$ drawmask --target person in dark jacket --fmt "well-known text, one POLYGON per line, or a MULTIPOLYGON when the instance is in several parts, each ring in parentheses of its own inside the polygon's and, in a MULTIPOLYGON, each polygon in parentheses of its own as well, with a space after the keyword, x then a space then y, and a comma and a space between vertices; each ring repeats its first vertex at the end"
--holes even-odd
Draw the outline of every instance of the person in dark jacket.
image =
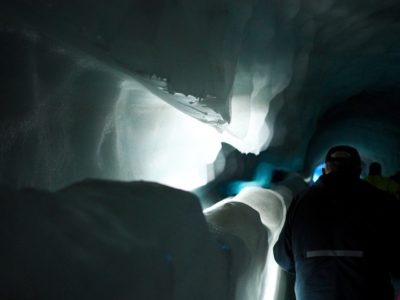
POLYGON ((374 186, 391 194, 397 198, 400 194, 400 185, 395 181, 389 177, 385 176, 383 176, 382 172, 382 168, 381 164, 377 162, 374 162, 370 164, 368 177, 365 178, 366 182, 367 181, 374 186))
POLYGON ((297 300, 394 300, 394 292, 391 283, 391 276, 399 276, 399 263, 400 249, 394 245, 398 244, 399 228, 395 221, 397 201, 390 195, 376 188, 359 178, 361 171, 361 160, 357 150, 350 146, 340 145, 330 149, 326 156, 324 173, 314 185, 294 198, 288 210, 285 223, 273 250, 276 262, 285 270, 295 274, 295 292, 297 300))

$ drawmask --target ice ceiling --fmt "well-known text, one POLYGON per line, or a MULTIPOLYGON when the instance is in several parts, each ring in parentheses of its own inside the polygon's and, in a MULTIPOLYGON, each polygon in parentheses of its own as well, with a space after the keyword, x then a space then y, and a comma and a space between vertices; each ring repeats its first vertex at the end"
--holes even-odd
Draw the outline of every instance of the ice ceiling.
POLYGON ((387 0, 253 0, 239 1, 217 0, 195 1, 169 0, 114 0, 55 1, 0 0, 0 88, 1 105, 0 134, 0 182, 16 186, 34 186, 55 188, 85 177, 113 178, 127 180, 147 179, 190 189, 214 179, 226 167, 219 154, 221 143, 231 145, 241 153, 258 155, 257 159, 279 169, 307 174, 318 163, 329 146, 336 143, 348 143, 358 147, 365 161, 380 160, 389 175, 400 169, 400 101, 400 2, 387 0))

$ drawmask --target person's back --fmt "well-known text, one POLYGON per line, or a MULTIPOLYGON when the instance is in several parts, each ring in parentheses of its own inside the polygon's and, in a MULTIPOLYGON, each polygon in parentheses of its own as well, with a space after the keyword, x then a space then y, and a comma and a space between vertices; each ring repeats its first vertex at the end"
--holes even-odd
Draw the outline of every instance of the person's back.
MULTIPOLYGON (((391 264, 397 265, 393 268, 397 271, 399 262, 393 261, 399 253, 391 243, 394 232, 394 199, 387 194, 373 187, 353 174, 336 170, 321 177, 315 185, 305 192, 295 197, 289 209, 284 227, 278 240, 274 247, 275 260, 286 270, 296 274, 295 292, 297 300, 362 300, 370 299, 393 300, 393 292, 389 275, 391 264)), ((338 147, 340 151, 349 149, 338 147)))
POLYGON ((369 174, 366 179, 370 184, 397 197, 398 196, 400 187, 399 184, 390 178, 382 175, 382 170, 381 165, 377 162, 372 162, 369 168, 369 174))

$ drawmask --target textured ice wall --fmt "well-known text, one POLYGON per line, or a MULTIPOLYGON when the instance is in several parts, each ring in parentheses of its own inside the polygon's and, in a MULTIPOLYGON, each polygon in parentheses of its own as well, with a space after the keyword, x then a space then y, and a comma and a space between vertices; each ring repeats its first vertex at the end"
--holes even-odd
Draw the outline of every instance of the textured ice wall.
POLYGON ((212 0, 197 2, 161 0, 119 0, 112 3, 105 0, 88 0, 76 2, 66 2, 48 1, 35 2, 23 0, 12 1, 5 0, 0 3, 5 20, 11 24, 16 23, 24 27, 32 28, 41 35, 49 36, 98 59, 133 76, 141 75, 145 78, 155 75, 168 81, 167 91, 180 93, 194 96, 203 103, 199 105, 193 103, 192 99, 176 98, 173 104, 185 110, 189 109, 198 118, 216 125, 223 125, 229 118, 229 106, 227 101, 229 96, 238 54, 240 50, 242 33, 252 12, 255 1, 243 1, 239 2, 212 0), (209 114, 207 108, 201 114, 201 106, 217 108, 214 114, 209 114))
POLYGON ((220 139, 217 130, 179 111, 153 94, 137 81, 124 81, 121 87, 121 93, 117 101, 114 113, 114 120, 115 124, 117 164, 120 171, 118 178, 125 180, 149 180, 188 190, 201 186, 213 179, 214 175, 209 168, 214 162, 221 147, 220 139))
POLYGON ((230 299, 261 299, 263 292, 263 283, 266 276, 266 263, 268 248, 268 232, 267 228, 263 226, 258 212, 249 206, 239 202, 230 201, 217 206, 209 208, 205 213, 206 219, 212 233, 225 251, 229 262, 228 269, 228 285, 230 293, 230 299))
POLYGON ((86 177, 99 177, 114 176, 117 171, 113 149, 115 143, 112 130, 112 116, 115 102, 118 97, 121 76, 86 56, 74 54, 56 45, 29 32, 20 32, 14 28, 3 27, 0 36, 2 43, 0 50, 1 75, 0 146, 0 181, 5 184, 21 187, 32 186, 48 188, 56 188, 86 177))
MULTIPOLYGON (((128 80, 139 82, 153 94, 189 115, 215 127, 221 132, 221 139, 245 153, 258 153, 267 148, 265 159, 284 169, 298 170, 303 168, 305 154, 321 113, 363 89, 397 86, 399 77, 398 56, 400 27, 397 19, 399 8, 398 1, 337 1, 263 0, 242 2, 209 0, 198 3, 165 0, 139 1, 120 0, 115 2, 87 0, 76 2, 5 0, 0 2, 1 66, 0 159, 1 181, 20 186, 32 185, 54 188, 86 177, 123 178, 119 165, 128 166, 132 161, 118 161, 114 111, 121 94, 121 82, 128 80)), ((398 160, 394 150, 388 161, 398 160)), ((151 124, 142 130, 152 131, 151 124)), ((332 130, 334 136, 342 127, 332 130)), ((389 128, 399 127, 397 121, 389 128)), ((366 116, 362 126, 369 120, 366 116)))
MULTIPOLYGON (((399 69, 397 68, 399 43, 396 37, 400 32, 400 25, 397 18, 399 9, 399 1, 342 1, 338 0, 312 1, 291 0, 279 1, 257 1, 255 8, 243 34, 241 51, 239 56, 232 89, 231 108, 231 122, 225 132, 226 140, 243 152, 259 153, 270 145, 280 148, 279 160, 283 167, 301 168, 302 161, 297 161, 293 158, 304 155, 308 142, 317 126, 318 117, 330 107, 344 101, 363 90, 385 88, 398 85, 399 69)), ((386 106, 385 101, 378 105, 386 106)))
POLYGON ((223 200, 208 208, 204 212, 208 223, 214 236, 230 253, 232 268, 230 280, 235 283, 231 299, 242 300, 259 299, 265 300, 286 299, 286 290, 291 287, 287 285, 285 276, 274 260, 272 252, 272 247, 277 239, 285 218, 287 208, 295 192, 306 184, 299 178, 292 178, 288 182, 271 189, 267 189, 256 187, 247 187, 234 197, 223 200))
MULTIPOLYGON (((13 1, 0 2, 4 18, 3 28, 14 26, 23 31, 30 31, 40 37, 50 37, 70 48, 77 49, 130 76, 140 80, 166 101, 188 114, 213 126, 224 132, 223 139, 243 152, 259 153, 271 144, 292 150, 296 155, 303 155, 306 147, 302 140, 309 140, 319 115, 332 106, 363 90, 398 85, 398 57, 400 25, 397 19, 400 4, 395 0, 352 1, 336 0, 313 1, 303 0, 258 0, 241 2, 208 0, 197 3, 182 1, 157 0, 145 1, 120 0, 115 2, 87 0, 79 2, 34 2, 25 0, 13 1)), ((287 158, 282 164, 300 164, 287 158)))
POLYGON ((0 299, 125 299, 156 300, 160 299, 181 300, 193 299, 197 300, 275 300, 275 290, 278 286, 277 269, 271 265, 272 256, 270 251, 285 214, 285 198, 287 194, 259 188, 249 188, 234 198, 224 201, 210 208, 203 214, 198 199, 191 193, 150 182, 123 182, 100 180, 86 180, 54 192, 34 189, 11 189, 0 186, 0 235, 2 242, 0 253, 0 299))
POLYGON ((189 193, 152 183, 139 182, 127 183, 93 180, 78 183, 54 193, 36 190, 14 190, 0 189, 1 203, 0 233, 2 241, 0 260, 2 267, 0 271, 0 299, 130 299, 153 300, 165 299, 182 300, 192 299, 203 300, 209 299, 220 300, 227 299, 228 264, 216 241, 211 238, 197 198, 189 193))
POLYGON ((66 49, 30 32, 21 32, 14 28, 2 28, 0 38, 3 43, 0 49, 1 78, 0 87, 2 98, 0 105, 0 183, 23 188, 27 186, 54 189, 88 177, 127 180, 149 180, 187 189, 191 189, 206 183, 215 176, 208 169, 219 151, 220 141, 215 129, 179 111, 164 101, 140 83, 84 54, 66 49))
MULTIPOLYGON (((318 122, 322 114, 332 107, 363 91, 374 90, 379 91, 380 97, 374 101, 370 107, 372 112, 376 106, 383 107, 387 106, 384 90, 398 86, 399 69, 397 68, 399 43, 396 37, 400 31, 400 25, 398 21, 399 3, 394 1, 281 1, 276 1, 276 22, 274 26, 278 38, 284 39, 280 45, 286 50, 293 49, 290 62, 287 66, 287 74, 291 74, 287 87, 271 101, 270 112, 267 121, 273 134, 269 149, 277 148, 278 152, 269 154, 283 167, 302 168, 304 161, 296 159, 304 156, 315 129, 319 127, 323 130, 323 125, 318 122)), ((360 134, 362 130, 354 132, 347 129, 352 138, 360 138, 362 144, 369 145, 370 135, 360 134)), ((364 118, 363 126, 367 126, 370 118, 362 109, 357 109, 357 120, 364 118)), ((339 140, 342 127, 332 127, 330 138, 339 140)), ((275 48, 276 43, 271 43, 269 49, 275 52, 280 48, 275 48)), ((390 131, 385 133, 393 139, 394 137, 390 131)), ((349 116, 348 123, 352 123, 354 118, 349 116)), ((380 122, 387 122, 383 116, 380 122)), ((397 159, 392 154, 391 159, 397 159)))

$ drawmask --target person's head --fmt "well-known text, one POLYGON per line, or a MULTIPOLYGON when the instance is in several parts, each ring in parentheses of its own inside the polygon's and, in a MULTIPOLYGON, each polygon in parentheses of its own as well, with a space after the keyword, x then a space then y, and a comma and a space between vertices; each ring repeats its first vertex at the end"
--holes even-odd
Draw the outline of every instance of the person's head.
POLYGON ((325 166, 324 173, 327 174, 334 172, 341 172, 339 173, 352 176, 359 177, 361 173, 361 159, 359 154, 357 150, 351 146, 343 145, 338 145, 329 149, 325 158, 325 166))
POLYGON ((369 175, 373 176, 374 175, 381 175, 382 173, 382 171, 381 164, 377 162, 374 162, 370 164, 369 169, 369 175))

